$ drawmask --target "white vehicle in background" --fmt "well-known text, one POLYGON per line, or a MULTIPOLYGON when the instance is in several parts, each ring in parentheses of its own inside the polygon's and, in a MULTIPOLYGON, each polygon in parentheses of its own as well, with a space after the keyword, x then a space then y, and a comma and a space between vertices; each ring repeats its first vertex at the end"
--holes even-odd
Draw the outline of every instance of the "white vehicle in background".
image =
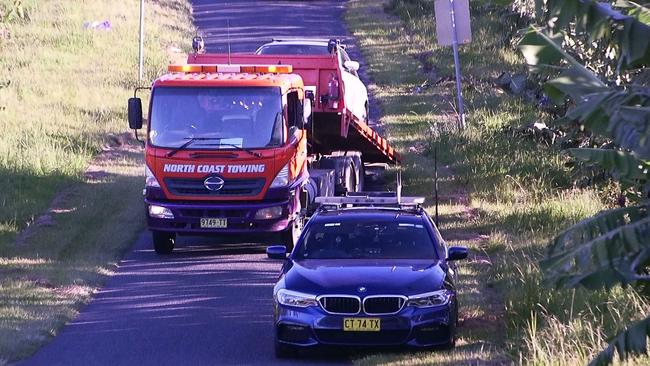
MULTIPOLYGON (((345 106, 356 116, 367 123, 368 119, 368 95, 367 88, 360 79, 358 74, 359 66, 359 62, 351 60, 340 40, 332 39, 298 38, 283 38, 281 39, 274 39, 270 42, 263 45, 256 50, 255 54, 262 55, 300 55, 304 56, 317 55, 321 56, 330 54, 337 57, 342 72, 343 84, 348 89, 343 92, 345 106)), ((315 93, 317 95, 326 93, 315 93)), ((334 89, 334 85, 329 87, 334 89)))

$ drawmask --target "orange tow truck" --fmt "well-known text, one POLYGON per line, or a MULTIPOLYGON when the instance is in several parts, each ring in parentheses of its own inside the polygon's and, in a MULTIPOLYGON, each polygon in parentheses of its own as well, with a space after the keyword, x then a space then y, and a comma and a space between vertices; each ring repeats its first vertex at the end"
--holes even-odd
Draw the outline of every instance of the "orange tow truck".
MULTIPOLYGON (((152 82, 145 142, 145 184, 144 197, 148 227, 152 233, 154 250, 161 255, 173 252, 177 235, 226 235, 256 233, 280 235, 278 240, 292 248, 300 232, 304 219, 313 208, 316 196, 341 195, 362 190, 365 163, 399 163, 400 156, 386 140, 346 107, 344 100, 345 87, 336 54, 308 56, 189 54, 187 65, 169 65, 168 73, 152 82)), ((128 100, 129 127, 137 131, 143 128, 143 102, 136 96, 128 100)))

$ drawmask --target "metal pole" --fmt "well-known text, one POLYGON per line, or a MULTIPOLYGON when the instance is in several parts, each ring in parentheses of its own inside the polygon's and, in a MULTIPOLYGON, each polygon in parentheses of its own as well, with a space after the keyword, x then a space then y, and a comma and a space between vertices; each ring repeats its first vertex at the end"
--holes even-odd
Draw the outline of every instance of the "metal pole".
POLYGON ((439 205, 438 188, 438 163, 437 159, 438 151, 438 145, 436 144, 434 148, 434 183, 435 205, 435 223, 438 228, 440 228, 439 219, 439 213, 438 209, 439 205))
POLYGON ((140 21, 139 52, 139 80, 143 80, 144 66, 144 58, 143 60, 144 54, 144 0, 140 0, 140 21))
POLYGON ((452 31, 452 43, 455 67, 456 84, 457 88, 459 128, 461 130, 465 129, 465 120, 464 107, 462 95, 461 76, 460 64, 459 60, 458 49, 458 38, 456 30, 455 16, 454 9, 454 0, 449 0, 450 11, 452 31))
POLYGON ((231 62, 231 49, 230 34, 229 19, 227 19, 227 29, 228 53, 228 63, 230 66, 231 62))

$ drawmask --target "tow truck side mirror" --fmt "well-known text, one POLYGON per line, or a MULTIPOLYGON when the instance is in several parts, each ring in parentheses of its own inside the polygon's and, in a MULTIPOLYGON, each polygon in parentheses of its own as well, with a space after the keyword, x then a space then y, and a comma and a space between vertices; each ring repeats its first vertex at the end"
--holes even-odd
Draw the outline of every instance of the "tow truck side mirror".
POLYGON ((302 129, 306 128, 309 123, 311 119, 312 111, 312 100, 307 98, 304 100, 303 109, 303 118, 302 129))
POLYGON ((136 97, 132 98, 129 98, 128 103, 128 112, 129 128, 136 130, 141 129, 143 125, 142 104, 141 99, 136 97))
POLYGON ((304 128, 310 128, 313 117, 313 108, 315 101, 315 95, 314 91, 310 90, 305 90, 304 110, 303 114, 304 122, 304 128))

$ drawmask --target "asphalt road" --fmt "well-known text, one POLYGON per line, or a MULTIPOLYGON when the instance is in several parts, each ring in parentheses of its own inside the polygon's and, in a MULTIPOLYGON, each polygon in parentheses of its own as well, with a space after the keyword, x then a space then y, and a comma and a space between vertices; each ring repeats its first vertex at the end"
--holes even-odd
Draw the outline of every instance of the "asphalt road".
MULTIPOLYGON (((91 303, 84 308, 76 319, 68 324, 52 342, 44 347, 33 357, 21 364, 28 365, 205 365, 327 363, 347 363, 350 357, 338 352, 308 354, 299 359, 281 362, 273 357, 272 290, 281 262, 266 259, 263 244, 246 243, 226 244, 210 238, 180 238, 174 253, 169 256, 158 256, 152 251, 150 235, 145 232, 140 235, 130 251, 119 264, 119 268, 91 303)), ((253 51, 272 36, 311 36, 348 38, 342 19, 345 1, 219 1, 193 0, 196 25, 205 37, 208 52, 227 51, 229 19, 231 48, 233 52, 253 51)), ((359 57, 353 46, 350 53, 354 59, 359 57)))
POLYGON ((344 24, 341 19, 344 11, 346 1, 342 0, 286 1, 262 1, 240 0, 232 1, 192 0, 196 25, 200 34, 204 37, 207 52, 227 52, 229 38, 232 52, 253 52, 260 46, 273 38, 302 36, 309 37, 329 38, 334 37, 345 39, 349 39, 344 24))

